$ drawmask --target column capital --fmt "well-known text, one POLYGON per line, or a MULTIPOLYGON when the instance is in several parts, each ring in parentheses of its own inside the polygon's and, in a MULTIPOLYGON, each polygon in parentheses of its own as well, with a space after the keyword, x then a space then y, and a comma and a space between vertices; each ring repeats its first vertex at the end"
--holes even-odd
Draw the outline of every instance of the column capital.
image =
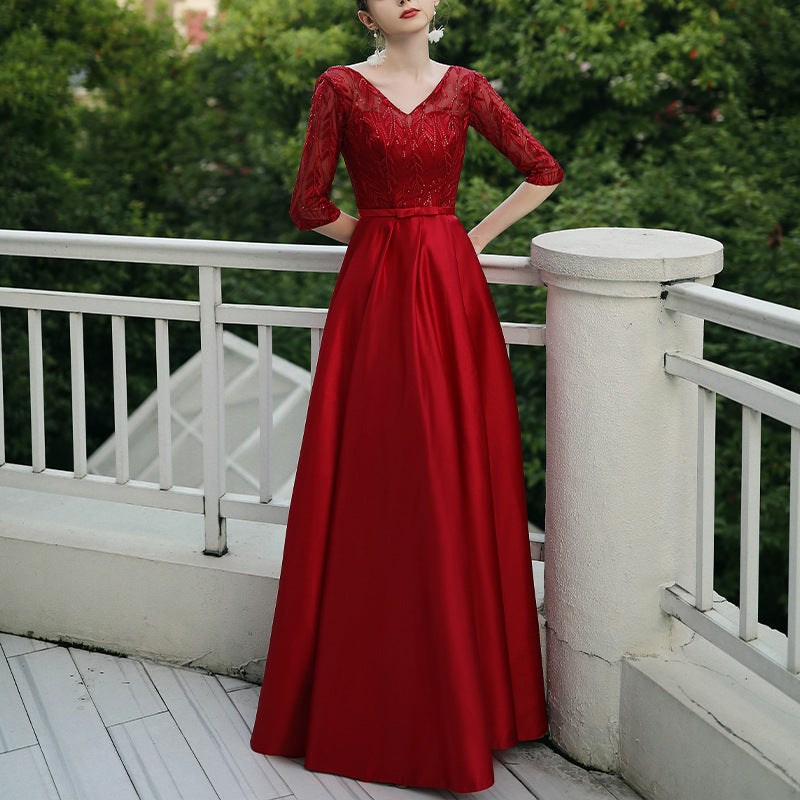
POLYGON ((658 229, 605 227, 563 230, 542 234, 533 239, 531 247, 532 265, 539 268, 544 284, 588 293, 625 297, 654 297, 660 294, 662 284, 679 280, 709 280, 723 268, 723 245, 716 240, 695 234, 658 229))

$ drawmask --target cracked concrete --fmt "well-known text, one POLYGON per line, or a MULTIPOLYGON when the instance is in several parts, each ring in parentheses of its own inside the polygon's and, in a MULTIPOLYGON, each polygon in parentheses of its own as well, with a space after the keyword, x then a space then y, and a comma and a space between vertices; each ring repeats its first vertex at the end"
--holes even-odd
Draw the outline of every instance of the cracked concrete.
POLYGON ((563 638, 548 624, 546 624, 547 635, 552 636, 560 643, 574 652, 593 658, 599 659, 610 666, 614 667, 619 665, 621 659, 613 660, 609 660, 595 653, 589 652, 573 646, 568 640, 563 638))
POLYGON ((196 662, 200 662, 207 657, 213 653, 213 650, 207 650, 199 655, 191 657, 191 658, 181 661, 180 665, 184 667, 190 667, 195 666, 196 662))
POLYGON ((734 798, 767 797, 771 800, 798 800, 800 796, 800 705, 699 636, 693 636, 687 644, 658 658, 630 660, 622 665, 620 724, 620 771, 641 793, 656 800, 730 800, 734 798), (704 770, 686 770, 683 765, 696 762, 698 749, 702 747, 704 770))
MULTIPOLYGON (((618 666, 624 660, 634 660, 642 658, 652 658, 662 656, 665 650, 661 649, 655 649, 644 652, 623 652, 619 658, 613 659, 608 659, 601 655, 575 646, 566 638, 562 636, 547 622, 545 626, 548 636, 552 635, 555 639, 573 652, 597 659, 612 667, 618 666)), ((686 643, 678 646, 685 647, 686 643)))
POLYGON ((778 771, 785 775, 790 781, 800 789, 800 785, 785 767, 771 758, 752 741, 740 735, 740 733, 728 725, 716 714, 711 709, 706 707, 679 687, 680 691, 687 700, 689 702, 711 717, 720 728, 746 746, 750 748, 761 758, 762 758, 770 764, 778 771))
POLYGON ((604 771, 616 771, 618 763, 619 697, 619 662, 613 663, 600 656, 574 648, 551 628, 548 631, 548 680, 551 736, 560 748, 584 765, 604 771), (586 731, 593 731, 591 736, 586 736, 586 731))
POLYGON ((263 677, 266 661, 266 657, 251 660, 238 666, 233 670, 232 675, 251 683, 261 683, 263 677))

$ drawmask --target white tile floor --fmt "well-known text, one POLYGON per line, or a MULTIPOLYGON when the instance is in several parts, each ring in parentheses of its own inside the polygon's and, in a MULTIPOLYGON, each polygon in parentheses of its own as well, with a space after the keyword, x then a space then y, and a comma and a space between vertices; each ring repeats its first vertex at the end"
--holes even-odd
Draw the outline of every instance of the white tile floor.
POLYGON ((639 800, 639 796, 618 778, 580 769, 541 743, 526 744, 497 754, 494 786, 483 792, 463 796, 436 790, 403 789, 304 770, 301 761, 255 754, 248 748, 259 688, 231 678, 129 658, 116 657, 0 633, 0 800, 278 800, 412 800, 416 798, 469 798, 484 800, 639 800))

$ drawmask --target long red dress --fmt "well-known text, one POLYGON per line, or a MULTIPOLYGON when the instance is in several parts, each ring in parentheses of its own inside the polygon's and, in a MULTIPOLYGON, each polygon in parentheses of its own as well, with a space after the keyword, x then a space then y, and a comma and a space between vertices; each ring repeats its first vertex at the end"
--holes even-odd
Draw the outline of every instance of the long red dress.
POLYGON ((359 209, 358 221, 333 293, 322 340, 290 510, 277 603, 252 743, 256 752, 305 758, 306 768, 362 779, 474 792, 493 783, 491 751, 543 736, 547 729, 537 621, 528 540, 518 410, 502 333, 489 289, 465 229, 453 214, 468 127, 474 126, 536 184, 559 183, 562 169, 516 118, 481 74, 452 66, 428 97, 410 113, 402 112, 356 70, 333 66, 317 80, 291 212, 303 230, 334 221, 340 212, 328 198, 339 153, 343 153, 359 209))

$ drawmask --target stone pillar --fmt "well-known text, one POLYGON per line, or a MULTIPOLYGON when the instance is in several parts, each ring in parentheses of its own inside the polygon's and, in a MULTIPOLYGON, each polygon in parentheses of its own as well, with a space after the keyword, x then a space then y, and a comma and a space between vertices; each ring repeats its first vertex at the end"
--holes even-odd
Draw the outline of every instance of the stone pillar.
POLYGON ((615 771, 618 757, 621 659, 662 653, 672 645, 672 623, 659 607, 659 585, 677 580, 686 588, 694 586, 697 389, 687 382, 667 375, 663 368, 664 352, 702 353, 702 321, 663 309, 663 283, 690 278, 709 283, 722 268, 722 245, 702 236, 661 230, 592 228, 547 233, 532 240, 532 259, 548 288, 546 331, 547 359, 547 479, 545 596, 547 624, 548 692, 551 734, 557 745, 583 765, 615 771))

